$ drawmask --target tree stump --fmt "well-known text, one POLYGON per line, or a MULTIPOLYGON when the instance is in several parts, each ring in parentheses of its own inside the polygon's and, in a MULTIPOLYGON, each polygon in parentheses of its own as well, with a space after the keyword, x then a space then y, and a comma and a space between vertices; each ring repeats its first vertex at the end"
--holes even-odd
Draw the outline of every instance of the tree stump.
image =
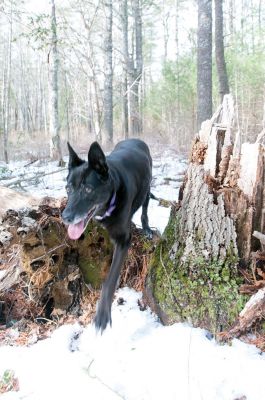
POLYGON ((246 143, 241 146, 239 132, 232 141, 234 113, 233 100, 228 94, 212 119, 204 122, 200 131, 193 144, 189 166, 183 186, 180 191, 178 204, 172 211, 163 239, 154 252, 146 282, 145 295, 147 302, 165 324, 181 321, 187 321, 216 333, 228 328, 235 320, 246 301, 245 296, 239 293, 239 286, 242 281, 242 276, 239 272, 239 266, 246 267, 250 260, 251 252, 259 247, 259 242, 252 235, 254 230, 264 232, 264 146, 259 143, 252 144, 246 143))
MULTIPOLYGON (((53 319, 57 321, 66 315, 79 316, 84 312, 84 303, 90 302, 89 306, 90 318, 94 313, 98 292, 111 264, 112 252, 112 244, 105 229, 95 222, 90 222, 85 232, 78 241, 73 241, 68 238, 66 229, 60 217, 62 211, 65 205, 65 200, 44 199, 34 208, 28 208, 7 211, 2 217, 2 222, 0 232, 0 323, 8 326, 23 319, 34 321, 37 319, 41 321, 53 319)), ((121 278, 121 285, 128 284, 138 289, 142 289, 144 282, 148 261, 154 248, 155 242, 147 240, 139 229, 133 226, 132 244, 121 278)), ((13 198, 17 193, 13 191, 13 198)), ((23 204, 19 200, 19 206, 23 204)), ((16 200, 13 204, 17 204, 16 200)))

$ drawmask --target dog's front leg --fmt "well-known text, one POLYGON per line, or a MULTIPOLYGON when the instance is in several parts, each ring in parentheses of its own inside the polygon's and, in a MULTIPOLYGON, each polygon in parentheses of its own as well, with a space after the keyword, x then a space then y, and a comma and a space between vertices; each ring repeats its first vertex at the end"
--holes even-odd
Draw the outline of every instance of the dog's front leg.
POLYGON ((116 289, 122 265, 127 254, 129 246, 129 243, 124 244, 116 243, 114 250, 113 258, 112 262, 108 276, 106 280, 103 284, 102 289, 101 296, 99 301, 97 307, 96 315, 94 321, 96 329, 101 331, 101 334, 104 330, 109 322, 111 326, 111 306, 113 298, 114 293, 116 289))

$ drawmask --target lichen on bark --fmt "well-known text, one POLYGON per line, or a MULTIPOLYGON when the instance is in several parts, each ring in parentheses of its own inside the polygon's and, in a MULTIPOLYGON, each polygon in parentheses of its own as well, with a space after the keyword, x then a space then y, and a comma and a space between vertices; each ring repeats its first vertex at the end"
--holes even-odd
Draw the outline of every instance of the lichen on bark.
POLYGON ((193 324, 210 330, 215 333, 227 328, 235 319, 244 304, 244 297, 238 293, 238 286, 240 282, 237 266, 238 258, 235 227, 232 219, 226 215, 222 195, 215 198, 209 191, 209 187, 205 182, 206 177, 203 167, 191 164, 188 171, 188 177, 183 196, 181 207, 172 211, 169 222, 164 234, 164 238, 157 247, 151 262, 151 266, 146 283, 146 294, 148 298, 152 294, 156 310, 165 324, 182 321, 187 321, 193 324))

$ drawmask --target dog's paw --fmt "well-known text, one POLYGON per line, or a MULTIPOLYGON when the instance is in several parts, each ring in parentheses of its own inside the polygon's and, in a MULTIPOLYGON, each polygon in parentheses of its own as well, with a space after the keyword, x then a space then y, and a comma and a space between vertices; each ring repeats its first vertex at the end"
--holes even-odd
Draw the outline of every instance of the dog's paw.
POLYGON ((108 307, 104 307, 99 304, 98 306, 94 320, 94 323, 96 330, 101 332, 101 335, 106 328, 108 324, 112 325, 111 314, 111 309, 108 307))
POLYGON ((146 228, 143 230, 145 237, 146 235, 147 239, 152 240, 153 236, 153 232, 150 228, 146 228))

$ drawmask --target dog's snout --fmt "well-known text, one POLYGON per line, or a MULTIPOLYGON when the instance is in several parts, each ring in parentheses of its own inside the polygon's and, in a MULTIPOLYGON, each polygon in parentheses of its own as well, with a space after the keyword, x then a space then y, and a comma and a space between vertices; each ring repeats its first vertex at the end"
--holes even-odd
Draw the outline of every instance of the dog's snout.
POLYGON ((65 209, 62 214, 62 218, 64 223, 68 225, 72 223, 73 221, 73 219, 67 209, 65 209))

